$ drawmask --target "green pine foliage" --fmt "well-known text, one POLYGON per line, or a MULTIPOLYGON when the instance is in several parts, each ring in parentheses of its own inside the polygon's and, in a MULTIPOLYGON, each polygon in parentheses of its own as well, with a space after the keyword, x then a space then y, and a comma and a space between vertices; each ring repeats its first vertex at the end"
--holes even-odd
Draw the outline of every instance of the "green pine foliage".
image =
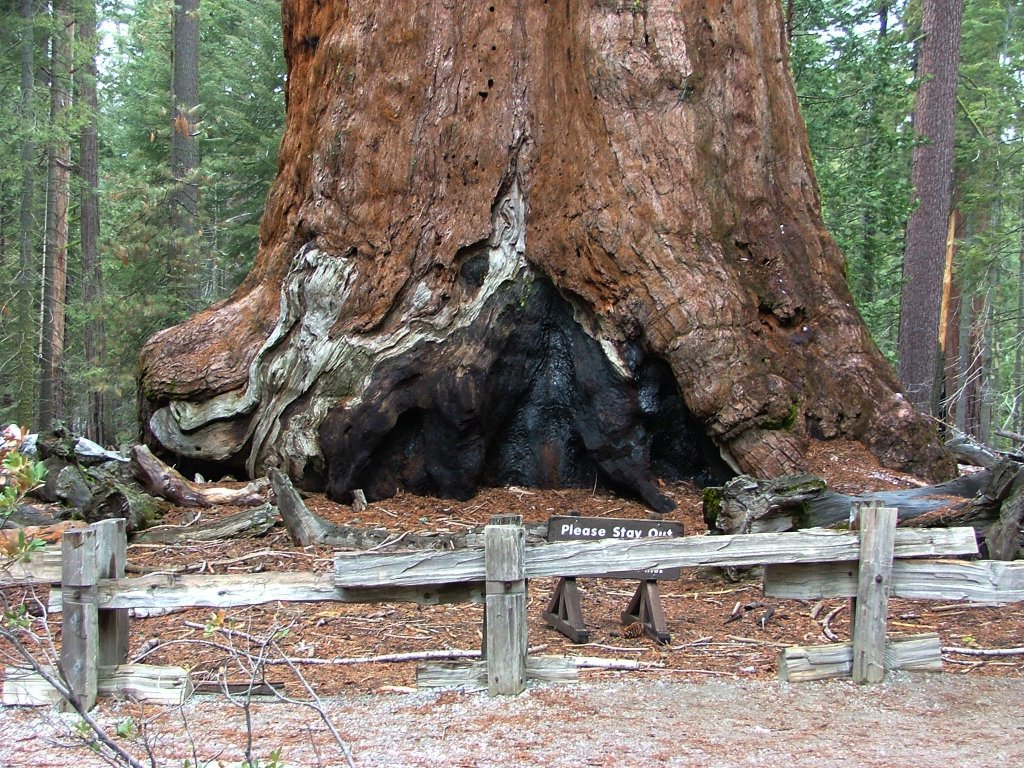
MULTIPOLYGON (((258 247, 258 227, 267 191, 274 177, 284 118, 284 69, 278 0, 203 0, 200 6, 200 63, 201 103, 197 110, 200 165, 195 174, 200 187, 200 230, 177 264, 168 264, 170 174, 169 169, 172 0, 102 0, 96 4, 101 26, 100 89, 101 253, 105 294, 96 306, 85 306, 81 298, 77 201, 72 190, 66 368, 69 379, 66 421, 73 430, 84 417, 85 392, 103 390, 112 393, 119 439, 135 438, 135 369, 139 348, 149 336, 228 294, 248 271, 258 247), (100 315, 106 324, 106 363, 98 368, 85 368, 82 333, 89 319, 100 315)), ((46 36, 50 20, 42 11, 27 30, 19 16, 19 2, 4 3, 0 28, 0 99, 11 107, 0 111, 0 345, 0 421, 33 425, 45 195, 48 94, 46 78, 46 36), (31 264, 23 271, 18 261, 23 168, 20 151, 26 135, 34 139, 33 167, 35 175, 31 264), (20 45, 25 33, 34 39, 35 86, 29 114, 21 114, 20 45), (25 292, 18 294, 19 274, 28 279, 25 292)), ((66 126, 59 127, 70 139, 77 161, 77 135, 84 116, 76 105, 66 126)))
POLYGON ((7 422, 32 423, 35 415, 36 358, 34 341, 37 335, 39 282, 45 194, 45 160, 44 151, 48 93, 38 84, 43 54, 39 50, 45 27, 45 20, 25 23, 19 15, 19 3, 7 3, 0 14, 0 49, 4 56, 0 74, 0 99, 5 106, 0 112, 0 350, 0 417, 7 422), (30 222, 28 263, 25 269, 21 263, 22 184, 27 175, 22 153, 27 138, 35 142, 29 146, 28 177, 35 184, 26 213, 30 222), (21 67, 22 44, 27 39, 34 54, 33 80, 36 86, 22 96, 21 67))
POLYGON ((964 293, 972 298, 972 312, 965 318, 961 357, 966 359, 968 371, 953 394, 963 400, 974 389, 979 390, 982 410, 991 411, 990 426, 1021 430, 1021 388, 1019 364, 1022 347, 1020 328, 1021 229, 1024 214, 1024 159, 1021 110, 1024 105, 1024 8, 1021 3, 1004 0, 968 0, 964 21, 958 102, 956 192, 960 223, 957 279, 964 293))
POLYGON ((911 207, 910 165, 913 139, 910 123, 913 101, 910 72, 914 53, 905 28, 898 21, 899 2, 890 13, 885 33, 881 33, 877 2, 797 1, 792 46, 792 64, 821 192, 826 225, 846 255, 848 279, 859 309, 883 352, 893 361, 896 351, 904 229, 911 207))
MULTIPOLYGON (((910 173, 914 140, 912 121, 915 78, 915 47, 920 35, 921 0, 858 0, 794 0, 793 68, 821 192, 826 224, 846 255, 848 278, 858 307, 884 354, 895 361, 905 226, 914 201, 910 173), (886 7, 884 34, 879 10, 886 7)), ((1022 382, 1023 321, 1021 239, 1024 216, 1024 127, 1021 123, 1024 96, 1024 4, 1019 0, 966 0, 962 35, 957 118, 957 159, 954 188, 957 223, 954 263, 955 298, 959 294, 959 331, 951 341, 949 371, 945 389, 947 420, 981 439, 994 441, 993 428, 1020 430, 1024 422, 1022 382)))
POLYGON ((275 0, 205 0, 200 6, 200 102, 197 111, 200 164, 195 176, 200 188, 200 231, 184 250, 186 263, 167 264, 169 199, 172 183, 167 160, 170 138, 171 0, 141 0, 122 18, 109 60, 104 86, 102 182, 106 213, 103 230, 107 297, 103 310, 108 320, 108 349, 111 356, 110 385, 124 406, 118 418, 119 427, 129 432, 134 418, 135 365, 138 351, 149 336, 228 294, 249 270, 258 246, 258 226, 267 192, 275 174, 284 117, 284 70, 280 26, 280 3, 275 0))

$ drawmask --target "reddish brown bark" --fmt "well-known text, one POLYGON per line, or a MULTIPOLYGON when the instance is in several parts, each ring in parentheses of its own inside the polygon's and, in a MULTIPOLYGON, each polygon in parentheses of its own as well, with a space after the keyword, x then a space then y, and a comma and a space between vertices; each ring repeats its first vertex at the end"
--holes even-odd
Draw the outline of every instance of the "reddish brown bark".
POLYGON ((911 401, 923 412, 939 415, 939 389, 941 365, 939 350, 939 325, 947 224, 952 204, 957 75, 959 70, 960 33, 964 4, 963 0, 927 0, 923 3, 922 40, 917 74, 920 84, 915 100, 914 127, 919 143, 915 146, 912 179, 918 204, 908 221, 901 301, 899 348, 899 372, 911 401))
POLYGON ((54 27, 50 61, 50 126, 53 133, 48 149, 47 204, 43 284, 42 333, 40 348, 39 400, 39 431, 50 430, 63 416, 66 378, 64 365, 69 224, 68 217, 70 166, 70 145, 66 135, 68 115, 71 105, 71 86, 73 22, 69 0, 59 0, 52 5, 54 27))
POLYGON ((852 305, 841 256, 825 231, 787 58, 778 2, 609 2, 377 3, 289 0, 284 3, 288 122, 278 174, 263 222, 261 249, 251 275, 228 301, 152 338, 142 354, 143 413, 152 443, 172 454, 246 464, 253 473, 275 464, 339 497, 355 487, 411 487, 464 495, 478 483, 522 476, 539 484, 581 481, 588 467, 660 504, 648 477, 657 456, 675 462, 692 419, 745 471, 770 476, 799 468, 805 436, 861 438, 886 462, 938 477, 951 468, 927 423, 912 411, 852 305))

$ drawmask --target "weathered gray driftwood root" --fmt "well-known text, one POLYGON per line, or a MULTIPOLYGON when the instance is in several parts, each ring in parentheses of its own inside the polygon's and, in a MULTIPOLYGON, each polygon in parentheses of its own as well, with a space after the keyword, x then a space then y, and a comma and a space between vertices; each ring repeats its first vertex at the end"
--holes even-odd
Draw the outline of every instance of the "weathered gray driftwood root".
POLYGON ((946 441, 945 447, 959 463, 990 469, 1000 461, 1000 454, 987 447, 961 434, 946 441))
POLYGON ((134 476, 147 491, 182 506, 207 508, 216 505, 256 506, 266 502, 267 480, 257 480, 241 488, 235 489, 212 485, 207 486, 191 482, 174 469, 160 460, 145 445, 137 445, 132 450, 131 462, 134 476))
POLYGON ((1022 528, 1024 521, 1024 471, 1020 463, 1009 459, 1003 459, 991 469, 987 483, 968 504, 943 517, 942 523, 946 525, 961 525, 974 526, 984 537, 984 545, 989 559, 1004 560, 1015 560, 1024 544, 1022 528))
MULTIPOLYGON (((808 474, 793 475, 762 481, 746 476, 739 476, 722 487, 705 489, 703 506, 705 522, 713 533, 746 533, 773 532, 812 527, 828 527, 847 522, 851 504, 858 501, 879 500, 886 506, 898 508, 901 522, 950 506, 949 497, 971 498, 988 486, 993 476, 990 471, 982 471, 937 485, 896 491, 875 492, 858 496, 852 496, 828 490, 824 480, 808 474)), ((972 524, 958 519, 957 524, 972 524)))
POLYGON ((263 535, 277 522, 278 516, 277 511, 273 505, 267 503, 260 506, 247 509, 231 515, 205 522, 200 521, 190 525, 178 526, 158 526, 143 532, 134 538, 134 542, 168 544, 187 542, 210 541, 231 538, 256 537, 263 535))

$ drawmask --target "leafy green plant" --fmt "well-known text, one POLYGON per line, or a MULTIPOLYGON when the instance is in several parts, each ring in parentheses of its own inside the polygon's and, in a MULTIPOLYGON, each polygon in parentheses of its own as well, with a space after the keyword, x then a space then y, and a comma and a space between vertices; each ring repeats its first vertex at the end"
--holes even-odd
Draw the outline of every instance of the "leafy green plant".
MULTIPOLYGON (((17 506, 27 493, 42 484, 47 472, 42 462, 33 462, 20 453, 21 431, 16 427, 8 427, 3 433, 3 441, 0 446, 0 522, 4 521, 16 510, 17 506)), ((15 539, 0 539, 0 566, 7 567, 16 562, 30 560, 33 554, 43 548, 45 542, 26 536, 25 530, 19 530, 15 539)))
POLYGON ((28 537, 23 530, 19 530, 17 537, 13 542, 8 541, 4 546, 3 551, 9 563, 22 562, 26 562, 30 561, 33 554, 41 550, 45 547, 45 540, 28 537))
POLYGON ((26 630, 30 628, 33 618, 24 604, 10 608, 0 613, 0 627, 7 631, 22 630, 26 630))
POLYGON ((130 718, 126 718, 117 724, 115 731, 116 736, 123 739, 135 739, 139 734, 139 729, 134 719, 130 718))
POLYGON ((28 492, 40 486, 45 478, 46 470, 42 462, 32 462, 15 448, 2 448, 2 462, 0 462, 0 520, 6 519, 28 492))
POLYGON ((73 728, 76 735, 90 751, 98 754, 102 751, 100 745, 94 737, 93 729, 87 721, 83 719, 79 719, 74 722, 73 728))

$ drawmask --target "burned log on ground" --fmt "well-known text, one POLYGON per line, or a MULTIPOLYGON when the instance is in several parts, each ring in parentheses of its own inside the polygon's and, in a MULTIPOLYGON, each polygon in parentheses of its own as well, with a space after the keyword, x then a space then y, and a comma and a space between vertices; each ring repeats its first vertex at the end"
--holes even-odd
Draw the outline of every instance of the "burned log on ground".
MULTIPOLYGON (((901 490, 873 492, 861 495, 849 495, 830 490, 823 479, 807 474, 788 476, 762 481, 746 476, 737 477, 721 487, 706 487, 703 496, 703 515, 709 531, 720 534, 775 532, 815 527, 832 527, 848 523, 852 504, 859 501, 880 500, 884 506, 897 508, 902 523, 956 504, 955 499, 972 499, 992 483, 992 474, 983 470, 941 484, 901 490)), ((955 525, 968 525, 972 523, 960 521, 955 525)))
POLYGON ((144 492, 132 482, 126 482, 114 477, 103 477, 94 484, 90 498, 82 512, 83 518, 90 523, 108 519, 124 518, 126 522, 126 532, 131 535, 154 524, 171 505, 163 499, 154 497, 144 492))
POLYGON ((983 555, 991 559, 1013 560, 1020 556, 1024 543, 1024 467, 1015 459, 1003 459, 993 467, 985 485, 969 503, 943 516, 943 524, 954 526, 973 526, 982 538, 983 555))
POLYGON ((150 339, 142 354, 141 412, 148 444, 184 469, 258 476, 277 466, 303 487, 346 502, 357 487, 372 501, 400 490, 466 498, 480 485, 608 486, 637 495, 657 511, 671 508, 657 478, 721 482, 727 465, 763 478, 799 471, 807 436, 862 440, 884 463, 942 479, 955 469, 928 422, 912 410, 853 306, 840 253, 824 229, 777 0, 616 3, 440 3, 284 0, 283 25, 287 65, 287 125, 253 272, 229 299, 150 339))

